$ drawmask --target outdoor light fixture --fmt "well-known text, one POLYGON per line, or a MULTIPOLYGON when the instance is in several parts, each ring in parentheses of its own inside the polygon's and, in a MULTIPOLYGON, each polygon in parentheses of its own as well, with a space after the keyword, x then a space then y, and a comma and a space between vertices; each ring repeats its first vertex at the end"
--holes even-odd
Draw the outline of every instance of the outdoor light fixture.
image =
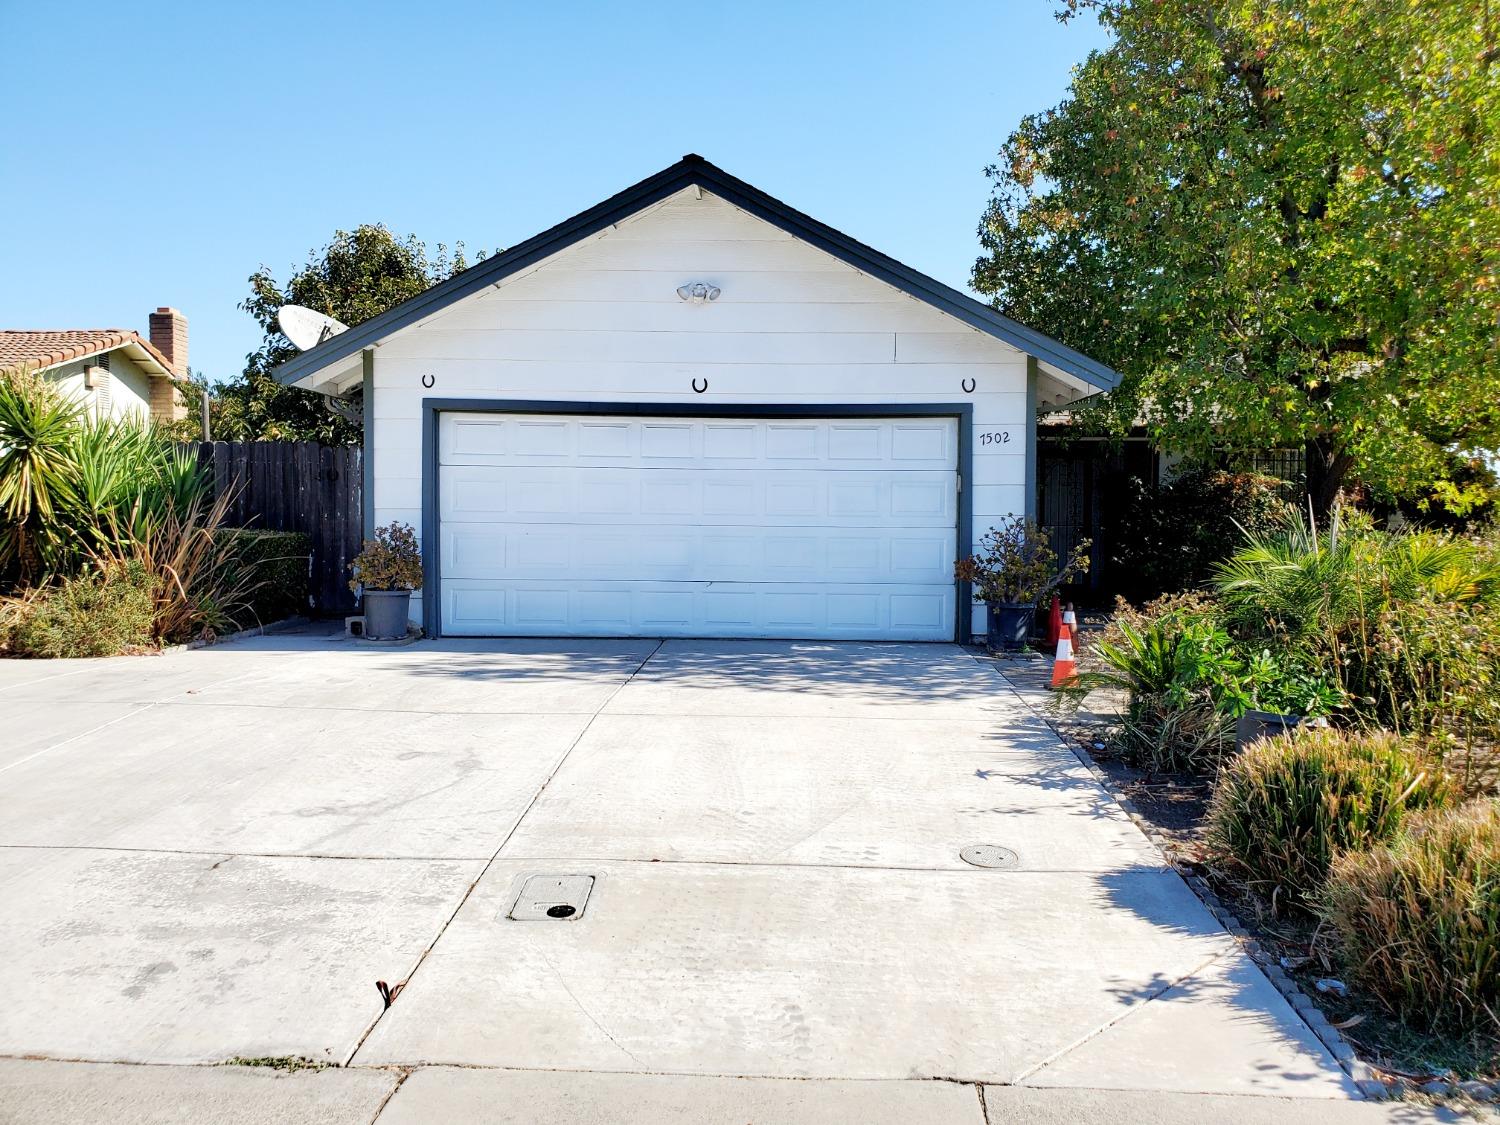
POLYGON ((715 301, 719 297, 721 290, 717 287, 701 282, 684 285, 675 290, 680 299, 686 302, 702 303, 715 301))

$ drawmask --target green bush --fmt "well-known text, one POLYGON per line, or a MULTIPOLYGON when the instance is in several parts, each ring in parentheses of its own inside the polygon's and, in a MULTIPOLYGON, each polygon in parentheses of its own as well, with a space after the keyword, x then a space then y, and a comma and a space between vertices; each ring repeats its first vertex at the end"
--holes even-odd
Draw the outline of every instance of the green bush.
POLYGON ((0 582, 31 586, 78 573, 160 526, 165 520, 206 502, 210 484, 194 453, 176 448, 158 429, 135 419, 91 418, 81 402, 65 396, 57 386, 31 373, 0 374, 0 582))
POLYGON ((1207 839, 1212 853, 1278 906, 1306 909, 1320 889, 1336 854, 1363 849, 1392 840, 1409 810, 1447 807, 1455 798, 1455 789, 1442 770, 1426 762, 1392 734, 1353 734, 1327 729, 1309 730, 1260 742, 1227 763, 1219 778, 1208 814, 1207 839))
POLYGON ((1500 612, 1428 597, 1389 608, 1369 628, 1374 642, 1353 652, 1349 675, 1362 685, 1363 697, 1356 701, 1369 721, 1405 732, 1421 740, 1470 795, 1495 791, 1500 785, 1500 612))
POLYGON ((1346 723, 1394 731, 1432 745, 1474 792, 1500 781, 1500 702, 1495 691, 1500 659, 1500 553, 1494 540, 1432 531, 1381 532, 1360 514, 1336 513, 1328 527, 1292 526, 1275 537, 1253 538, 1217 571, 1219 590, 1228 623, 1244 647, 1279 653, 1314 667, 1331 669, 1347 710, 1346 723))
POLYGON ((6 645, 14 655, 49 658, 109 656, 154 644, 154 577, 142 566, 128 565, 87 572, 36 591, 28 598, 15 602, 6 645))
POLYGON ((1478 802, 1457 811, 1411 816, 1401 836, 1389 846, 1339 856, 1334 862, 1322 900, 1323 912, 1335 931, 1348 978, 1372 994, 1403 1021, 1433 1029, 1500 1031, 1500 802, 1478 802))
POLYGON ((365 540, 361 552, 350 565, 352 575, 348 587, 358 595, 365 589, 378 591, 395 590, 419 590, 424 578, 419 544, 413 528, 406 523, 395 522, 375 529, 374 538, 365 540))
POLYGON ((306 612, 308 607, 308 570, 311 542, 307 535, 297 532, 224 528, 215 533, 221 544, 228 547, 229 586, 251 590, 245 606, 235 608, 230 616, 241 628, 270 623, 306 612))
POLYGON ((1426 598, 1492 612, 1500 608, 1500 562, 1487 544, 1450 534, 1430 531, 1388 532, 1377 530, 1361 513, 1336 512, 1327 527, 1321 529, 1308 520, 1270 536, 1250 535, 1244 545, 1216 570, 1216 585, 1230 622, 1250 636, 1311 646, 1358 667, 1358 658, 1375 640, 1369 631, 1383 611, 1426 598))
POLYGON ((1138 611, 1121 602, 1110 626, 1094 648, 1090 669, 1078 678, 1078 688, 1116 687, 1130 692, 1130 704, 1115 745, 1132 760, 1154 770, 1202 770, 1214 767, 1233 747, 1233 720, 1251 708, 1318 717, 1331 713, 1340 703, 1340 694, 1327 675, 1312 668, 1295 653, 1244 644, 1226 630, 1220 608, 1204 594, 1166 595, 1138 611))
POLYGON ((1184 470, 1160 488, 1131 477, 1110 559, 1110 573, 1119 575, 1124 589, 1137 600, 1204 586, 1211 577, 1214 565, 1224 559, 1247 531, 1258 535, 1274 532, 1285 520, 1291 488, 1280 479, 1255 473, 1198 468, 1184 470))
POLYGON ((989 605, 1036 605, 1043 597, 1069 579, 1088 570, 1091 540, 1080 539, 1061 562, 1050 544, 1050 532, 1030 518, 1009 515, 980 538, 977 552, 955 562, 955 578, 971 585, 974 600, 989 605))

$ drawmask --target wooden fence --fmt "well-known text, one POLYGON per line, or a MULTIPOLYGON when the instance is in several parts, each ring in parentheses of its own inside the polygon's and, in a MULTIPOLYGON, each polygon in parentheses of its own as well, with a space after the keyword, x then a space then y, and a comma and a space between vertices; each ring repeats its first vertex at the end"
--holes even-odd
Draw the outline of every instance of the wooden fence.
POLYGON ((347 585, 349 563, 360 550, 363 536, 362 482, 362 450, 358 447, 324 447, 312 442, 204 442, 197 445, 200 464, 211 470, 217 492, 239 484, 226 519, 230 525, 272 530, 305 532, 310 538, 312 557, 310 580, 311 613, 338 615, 354 612, 355 601, 347 585))

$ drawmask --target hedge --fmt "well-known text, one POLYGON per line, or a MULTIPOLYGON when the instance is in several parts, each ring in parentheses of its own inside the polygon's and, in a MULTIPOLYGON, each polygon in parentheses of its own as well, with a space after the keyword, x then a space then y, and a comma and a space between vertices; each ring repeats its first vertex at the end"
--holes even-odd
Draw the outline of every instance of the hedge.
POLYGON ((244 627, 270 623, 307 612, 311 542, 306 533, 232 528, 217 532, 231 543, 237 566, 251 570, 256 587, 249 606, 234 613, 236 623, 244 627))

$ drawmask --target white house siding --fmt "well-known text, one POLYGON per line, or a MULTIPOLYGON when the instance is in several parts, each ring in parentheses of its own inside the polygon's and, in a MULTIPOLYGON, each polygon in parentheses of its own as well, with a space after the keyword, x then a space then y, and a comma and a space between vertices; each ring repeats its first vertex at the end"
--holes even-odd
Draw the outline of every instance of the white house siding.
POLYGON ((975 540, 1004 515, 1026 511, 1027 361, 1025 354, 854 268, 709 194, 691 188, 395 335, 376 348, 373 366, 374 519, 380 526, 399 519, 421 530, 421 427, 423 398, 518 399, 594 402, 830 405, 972 402, 975 434, 997 437, 974 440, 971 491, 975 540), (721 288, 718 301, 698 306, 678 299, 676 288, 699 280, 721 288), (708 382, 707 393, 695 394, 694 379, 708 382))
MULTIPOLYGON (((149 377, 121 349, 109 353, 108 394, 109 416, 117 418, 133 417, 142 418, 149 414, 149 377)), ((97 410, 97 392, 85 387, 84 376, 86 368, 97 364, 98 357, 94 356, 45 371, 46 377, 59 385, 65 394, 89 405, 91 411, 97 410)))

